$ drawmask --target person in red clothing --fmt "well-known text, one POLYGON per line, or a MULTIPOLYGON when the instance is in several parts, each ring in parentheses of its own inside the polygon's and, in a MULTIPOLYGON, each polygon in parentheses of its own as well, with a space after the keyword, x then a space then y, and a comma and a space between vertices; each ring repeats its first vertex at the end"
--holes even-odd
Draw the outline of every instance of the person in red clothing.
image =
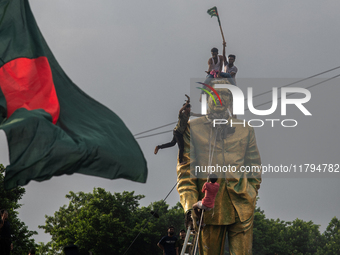
MULTIPOLYGON (((202 192, 206 194, 205 195, 203 199, 192 205, 196 216, 197 216, 199 220, 201 217, 202 210, 210 211, 213 207, 214 209, 215 199, 215 198, 218 192, 220 185, 216 182, 218 178, 216 174, 210 174, 208 180, 208 182, 205 182, 202 188, 202 192), (201 209, 200 211, 197 209, 201 209)), ((200 225, 204 226, 203 221, 200 225)))

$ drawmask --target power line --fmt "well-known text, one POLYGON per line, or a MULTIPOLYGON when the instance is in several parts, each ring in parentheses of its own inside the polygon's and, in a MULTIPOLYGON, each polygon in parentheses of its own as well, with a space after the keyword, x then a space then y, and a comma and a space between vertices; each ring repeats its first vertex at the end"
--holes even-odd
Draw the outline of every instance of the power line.
POLYGON ((138 135, 146 133, 160 128, 175 124, 178 123, 176 122, 178 121, 174 122, 164 125, 158 127, 148 130, 135 134, 134 135, 134 136, 138 136, 138 135))
MULTIPOLYGON (((312 85, 305 88, 306 89, 311 88, 323 83, 331 80, 336 78, 340 76, 340 74, 338 75, 337 75, 325 80, 312 85)), ((272 100, 270 101, 268 101, 264 103, 257 105, 254 107, 258 107, 272 102, 272 100)), ((287 96, 290 96, 297 93, 289 93, 291 94, 287 94, 287 96)), ((246 108, 245 111, 248 111, 249 109, 250 108, 246 108)), ((281 99, 281 97, 277 98, 280 99, 281 99)), ((283 85, 282 87, 284 87, 283 85)))
MULTIPOLYGON (((281 86, 280 88, 290 86, 303 81, 310 79, 323 74, 333 71, 340 68, 340 66, 333 68, 323 72, 310 76, 306 78, 301 79, 299 80, 286 85, 281 86)), ((253 96, 253 98, 266 94, 271 92, 271 90, 269 91, 267 91, 253 96)), ((247 101, 247 98, 246 99, 247 101)))
MULTIPOLYGON (((287 87, 303 81, 313 78, 322 74, 324 74, 335 70, 340 68, 340 66, 339 66, 332 68, 325 71, 308 77, 282 86, 279 88, 287 87)), ((167 126, 173 125, 177 123, 177 120, 176 122, 172 122, 168 124, 147 130, 133 135, 133 136, 137 137, 136 136, 150 132, 167 126)), ((171 130, 170 131, 166 131, 153 134, 135 138, 137 139, 144 138, 148 137, 162 134, 170 132, 171 130)), ((258 97, 271 92, 271 90, 253 96, 253 98, 258 97)), ((329 79, 321 82, 322 83, 328 81, 329 79)), ((334 76, 336 77, 330 78, 331 79, 333 79, 338 76, 334 76)), ((256 106, 262 106, 263 104, 259 105, 256 106)), ((317 83, 315 86, 318 85, 317 83)), ((268 103, 263 103, 265 104, 269 103, 267 102, 268 103)), ((312 88, 314 86, 313 84, 312 88)), ((306 87, 309 88, 311 87, 306 87)), ((248 110, 247 108, 246 110, 248 110)), ((247 101, 247 98, 246 99, 247 101)))
MULTIPOLYGON (((136 139, 147 138, 148 137, 157 135, 170 132, 174 130, 173 129, 171 130, 165 131, 153 134, 140 137, 134 138, 136 139)), ((174 124, 174 123, 170 123, 173 124, 174 124)), ((176 123, 178 122, 174 122, 176 123)))
MULTIPOLYGON (((308 79, 312 78, 318 75, 323 74, 330 71, 330 70, 334 70, 340 68, 340 66, 335 68, 334 68, 324 72, 309 77, 280 87, 280 88, 289 86, 305 80, 308 79)), ((340 74, 335 76, 334 76, 323 81, 317 83, 310 86, 307 86, 306 89, 314 87, 318 85, 336 78, 340 76, 340 74)), ((165 131, 145 136, 134 138, 136 139, 145 138, 158 135, 165 133, 171 132, 173 130, 168 130, 170 131, 165 131)), ((267 102, 254 106, 257 107, 258 107, 272 102, 273 101, 267 101, 267 102)), ((254 96, 255 97, 271 92, 272 91, 268 91, 254 96)), ((148 130, 141 133, 145 133, 159 128, 161 128, 159 127, 151 130, 148 130)), ((160 126, 162 127, 177 123, 178 122, 174 122, 163 126, 160 126)), ((296 93, 290 93, 292 94, 287 94, 287 96, 290 96, 296 93)), ((246 108, 245 111, 248 111, 249 109, 250 108, 246 108)), ((277 98, 280 99, 281 99, 281 97, 277 98)))

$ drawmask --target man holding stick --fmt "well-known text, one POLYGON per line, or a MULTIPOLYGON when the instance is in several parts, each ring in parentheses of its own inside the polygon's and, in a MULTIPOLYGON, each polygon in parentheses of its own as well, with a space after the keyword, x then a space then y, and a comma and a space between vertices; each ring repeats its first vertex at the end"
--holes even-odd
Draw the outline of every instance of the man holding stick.
MULTIPOLYGON (((214 78, 226 78, 228 79, 230 84, 236 85, 235 82, 234 76, 236 75, 237 70, 236 66, 233 70, 229 70, 229 67, 225 67, 225 72, 222 72, 223 63, 226 64, 224 65, 229 64, 225 56, 225 51, 226 43, 221 25, 221 24, 217 10, 216 6, 207 11, 207 13, 212 16, 210 17, 216 16, 218 20, 219 25, 223 41, 223 57, 222 55, 218 55, 218 49, 214 47, 211 50, 212 57, 208 60, 208 71, 205 72, 208 74, 206 79, 204 82, 205 84, 209 84, 213 77, 214 78), (235 73, 235 69, 236 67, 236 71, 235 73), (233 73, 229 72, 232 71, 233 73)), ((228 61, 233 63, 232 60, 228 61)), ((202 93, 204 93, 203 90, 202 93)), ((234 59, 235 61, 235 56, 234 59)))

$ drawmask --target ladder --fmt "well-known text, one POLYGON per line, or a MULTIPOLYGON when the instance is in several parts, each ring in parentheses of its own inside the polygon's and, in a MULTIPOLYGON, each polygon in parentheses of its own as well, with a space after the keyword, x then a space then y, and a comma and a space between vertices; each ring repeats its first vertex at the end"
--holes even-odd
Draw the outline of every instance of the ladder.
POLYGON ((191 229, 190 225, 188 228, 185 239, 183 245, 182 250, 180 255, 187 255, 187 254, 191 255, 195 255, 197 250, 199 235, 201 228, 201 224, 203 217, 204 210, 202 210, 201 218, 199 223, 199 227, 197 232, 192 229, 191 229), (190 253, 185 253, 187 246, 191 246, 190 253), (190 236, 194 237, 192 238, 193 242, 191 244, 189 241, 190 236))

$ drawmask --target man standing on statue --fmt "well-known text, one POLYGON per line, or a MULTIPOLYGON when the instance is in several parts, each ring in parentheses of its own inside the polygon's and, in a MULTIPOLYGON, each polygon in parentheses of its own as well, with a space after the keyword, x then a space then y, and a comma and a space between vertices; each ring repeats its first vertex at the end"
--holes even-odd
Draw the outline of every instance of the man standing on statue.
MULTIPOLYGON (((232 118, 228 107, 232 102, 231 92, 227 89, 215 89, 221 98, 222 106, 214 93, 216 103, 209 97, 208 102, 208 115, 191 121, 189 126, 183 134, 184 142, 184 160, 188 164, 177 165, 178 184, 177 189, 180 195, 180 201, 187 214, 196 202, 202 199, 205 195, 201 191, 207 175, 207 169, 214 170, 218 178, 217 183, 221 186, 216 196, 214 210, 204 212, 204 221, 206 225, 200 234, 199 243, 199 254, 204 255, 223 255, 226 235, 228 235, 230 255, 252 255, 253 225, 256 198, 261 181, 261 162, 253 128, 248 126, 246 122, 232 118), (228 120, 228 124, 214 125, 214 119, 221 119, 228 120)), ((226 83, 221 80, 215 83, 226 83)))

